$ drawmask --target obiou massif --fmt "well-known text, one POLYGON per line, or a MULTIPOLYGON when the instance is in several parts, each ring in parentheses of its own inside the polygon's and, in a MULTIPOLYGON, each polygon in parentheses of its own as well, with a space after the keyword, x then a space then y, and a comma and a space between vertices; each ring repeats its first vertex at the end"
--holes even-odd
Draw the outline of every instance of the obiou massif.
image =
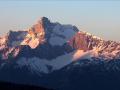
POLYGON ((48 18, 44 17, 42 17, 37 23, 27 30, 17 31, 10 31, 4 36, 0 37, 0 72, 2 73, 4 72, 3 76, 1 73, 1 76, 7 77, 7 73, 11 73, 11 75, 8 79, 2 78, 0 79, 2 80, 20 83, 25 83, 37 85, 44 86, 46 86, 54 88, 54 85, 49 82, 49 84, 45 84, 46 81, 41 78, 42 77, 50 78, 50 77, 46 75, 50 74, 51 78, 53 78, 52 73, 63 70, 63 68, 69 67, 73 67, 73 63, 79 62, 79 63, 84 60, 88 60, 92 62, 96 62, 101 61, 99 62, 105 61, 106 62, 113 60, 120 59, 120 43, 113 41, 107 41, 100 38, 89 33, 79 30, 76 26, 72 25, 67 25, 61 24, 57 22, 51 22, 48 18), (18 74, 23 72, 27 74, 25 76, 24 75, 18 76, 20 75, 18 74), (21 79, 22 77, 26 78, 25 77, 29 78, 29 79, 21 79), (13 73, 17 75, 15 78, 13 73), (35 78, 31 80, 30 79, 30 78, 31 77, 35 78), (8 70, 5 73, 4 70, 8 70))

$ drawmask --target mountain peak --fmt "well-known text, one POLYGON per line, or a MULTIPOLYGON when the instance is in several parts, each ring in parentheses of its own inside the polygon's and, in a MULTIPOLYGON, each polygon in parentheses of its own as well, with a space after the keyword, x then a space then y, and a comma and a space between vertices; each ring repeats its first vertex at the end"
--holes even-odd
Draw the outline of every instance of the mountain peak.
POLYGON ((45 22, 50 22, 50 20, 46 17, 42 17, 41 16, 40 21, 45 22))
POLYGON ((6 37, 4 37, 0 38, 0 52, 4 52, 2 56, 5 57, 9 55, 11 53, 13 53, 13 49, 15 52, 15 50, 17 51, 19 50, 15 47, 20 47, 19 51, 21 48, 21 46, 28 46, 31 48, 29 49, 34 49, 36 50, 38 46, 43 46, 47 48, 50 48, 49 52, 51 52, 53 51, 52 48, 55 47, 59 48, 58 47, 66 49, 67 51, 75 50, 80 49, 78 50, 82 50, 85 52, 95 49, 98 49, 95 51, 98 51, 98 55, 101 57, 102 56, 103 58, 107 56, 107 58, 109 57, 111 58, 116 57, 120 57, 119 52, 120 54, 120 43, 115 42, 111 41, 106 41, 87 32, 81 31, 78 30, 76 26, 70 25, 66 25, 58 23, 51 22, 48 18, 44 17, 40 17, 42 18, 36 22, 38 23, 35 24, 27 30, 25 31, 11 31, 8 33, 6 37), (5 49, 7 48, 8 50, 5 49), (68 49, 69 47, 69 50, 68 49))
POLYGON ((49 21, 51 20, 47 19, 49 18, 43 17, 39 20, 38 21, 38 22, 30 28, 29 27, 28 34, 26 36, 25 40, 20 44, 23 45, 28 45, 32 48, 34 49, 39 45, 42 43, 44 43, 46 40, 46 42, 52 44, 50 45, 56 46, 54 45, 60 46, 64 44, 78 32, 78 30, 75 26, 69 25, 63 25, 59 23, 54 23, 49 21))
POLYGON ((41 17, 37 22, 36 24, 42 24, 45 28, 45 26, 50 24, 51 23, 49 19, 46 17, 41 17))

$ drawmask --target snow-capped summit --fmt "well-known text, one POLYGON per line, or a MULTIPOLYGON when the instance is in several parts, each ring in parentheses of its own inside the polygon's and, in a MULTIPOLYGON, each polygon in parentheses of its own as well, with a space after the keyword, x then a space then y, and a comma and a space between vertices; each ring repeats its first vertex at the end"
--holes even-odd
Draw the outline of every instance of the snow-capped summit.
MULTIPOLYGON (((4 36, 0 37, 0 80, 11 81, 16 83, 42 85, 51 85, 51 82, 54 82, 53 86, 56 86, 56 80, 61 82, 57 85, 59 85, 63 82, 62 86, 63 88, 65 82, 68 87, 68 82, 64 81, 65 77, 64 76, 68 77, 71 76, 68 80, 69 82, 69 79, 73 79, 75 77, 76 73, 74 75, 70 75, 74 72, 74 67, 80 67, 79 69, 75 69, 79 72, 83 71, 85 69, 88 71, 89 69, 83 68, 83 70, 80 68, 85 65, 87 66, 92 63, 95 63, 91 65, 93 68, 94 64, 100 64, 101 67, 103 65, 103 61, 105 62, 109 60, 113 60, 114 63, 110 63, 110 66, 108 67, 104 65, 103 67, 107 67, 107 69, 111 68, 116 69, 120 69, 119 65, 119 61, 114 61, 114 60, 119 60, 120 58, 120 44, 119 42, 111 41, 106 41, 102 39, 87 32, 78 30, 79 29, 75 26, 71 25, 67 25, 61 24, 57 22, 51 22, 48 18, 44 17, 43 17, 39 20, 32 26, 28 29, 23 31, 24 30, 18 31, 10 31, 4 36), (64 77, 62 79, 57 77, 62 77, 60 76, 64 77), (88 63, 85 63, 87 59, 88 63), (62 70, 63 74, 60 74, 62 70), (115 63, 118 63, 117 66, 115 63), (56 77, 56 73, 57 71, 57 75, 56 77), (68 71, 73 71, 71 72, 68 71)), ((75 79, 75 81, 77 80, 79 79, 75 79)))
MULTIPOLYGON (((19 53, 24 51, 23 47, 24 48, 28 46, 29 47, 31 48, 29 49, 36 49, 38 46, 38 48, 44 46, 47 48, 49 48, 49 52, 48 50, 46 51, 47 50, 41 50, 42 54, 43 52, 44 51, 51 53, 46 55, 49 55, 49 57, 56 57, 58 56, 54 55, 57 49, 53 49, 55 48, 59 48, 58 47, 60 48, 57 50, 61 49, 62 52, 58 52, 59 55, 61 55, 65 53, 66 52, 65 49, 67 42, 79 31, 75 26, 69 25, 63 25, 59 23, 55 23, 50 21, 48 18, 44 17, 41 18, 41 19, 36 22, 38 23, 36 23, 31 27, 27 30, 21 31, 23 30, 19 31, 9 31, 9 32, 4 38, 0 38, 1 43, 0 41, 1 55, 2 59, 9 59, 9 55, 11 57, 17 56, 18 54, 22 55, 19 53), (16 53, 16 55, 13 55, 13 53, 16 53), (17 47, 17 53, 15 52, 16 50, 17 47), (64 48, 63 51, 61 48, 64 48), (53 53, 53 55, 50 54, 53 53)), ((38 50, 37 48, 36 52, 38 50)), ((68 51, 70 51, 69 49, 68 51)))
MULTIPOLYGON (((14 53, 15 53, 17 47, 17 54, 13 56, 17 56, 18 53, 19 55, 19 51, 23 50, 22 48, 26 46, 28 46, 32 49, 35 49, 40 46, 40 47, 43 46, 50 49, 48 49, 50 54, 52 57, 51 53, 54 53, 51 51, 54 51, 52 47, 58 47, 60 48, 60 49, 59 53, 61 50, 61 47, 63 49, 61 54, 57 54, 60 55, 62 55, 67 52, 70 51, 78 50, 79 49, 84 51, 85 52, 92 50, 97 51, 97 52, 99 56, 94 55, 98 58, 105 58, 107 59, 119 57, 119 55, 120 49, 119 51, 120 44, 116 42, 112 41, 106 41, 102 39, 87 32, 78 30, 76 26, 70 25, 63 25, 59 23, 55 22, 55 23, 50 21, 48 18, 44 17, 41 18, 41 19, 37 21, 34 25, 27 30, 23 31, 9 31, 9 33, 5 36, 0 38, 0 51, 2 55, 1 56, 5 59, 9 57, 9 54, 14 53)), ((42 50, 40 51, 44 51, 46 50, 42 50)), ((55 50, 56 53, 56 49, 54 48, 55 50)), ((46 52, 48 52, 47 50, 46 52)))
POLYGON ((48 18, 44 17, 43 16, 40 20, 27 30, 23 31, 9 31, 9 33, 7 35, 0 38, 0 59, 5 60, 5 59, 10 60, 12 59, 13 60, 15 59, 20 66, 28 65, 30 66, 38 72, 41 72, 48 73, 52 71, 60 69, 69 64, 75 61, 82 59, 88 59, 93 60, 93 58, 95 59, 99 59, 108 60, 116 58, 120 58, 120 43, 119 43, 112 41, 106 41, 102 39, 87 32, 82 31, 78 30, 76 26, 70 25, 65 25, 55 22, 51 22, 48 18), (48 70, 48 66, 52 67, 51 68, 51 70, 48 70))
POLYGON ((40 44, 44 43, 46 41, 50 43, 52 45, 62 45, 71 38, 72 38, 72 37, 77 31, 75 27, 71 25, 62 25, 58 23, 54 23, 50 22, 50 20, 48 18, 44 17, 42 17, 38 22, 29 29, 27 34, 26 34, 25 38, 21 43, 21 45, 28 45, 33 49, 34 49, 40 44))

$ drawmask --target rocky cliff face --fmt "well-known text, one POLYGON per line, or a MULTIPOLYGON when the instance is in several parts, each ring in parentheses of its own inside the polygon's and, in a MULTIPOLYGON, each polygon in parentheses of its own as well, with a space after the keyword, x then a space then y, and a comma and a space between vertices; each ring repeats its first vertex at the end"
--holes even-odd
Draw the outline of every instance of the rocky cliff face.
MULTIPOLYGON (((73 37, 78 30, 75 26, 69 25, 62 25, 58 23, 53 23, 48 20, 48 18, 44 17, 42 17, 41 20, 40 20, 28 30, 26 31, 10 31, 5 37, 1 37, 0 40, 1 41, 0 43, 1 53, 2 59, 9 59, 9 56, 14 58, 15 57, 19 54, 21 55, 20 52, 25 52, 23 53, 29 52, 26 54, 28 54, 27 56, 33 54, 35 51, 36 53, 34 54, 38 54, 38 53, 40 54, 36 56, 42 57, 44 56, 43 54, 47 55, 44 57, 58 57, 54 54, 60 53, 62 53, 58 55, 64 54, 65 50, 67 53, 66 49, 70 47, 67 47, 66 45, 68 40, 73 37), (15 54, 15 55, 13 54, 14 52, 15 54), (31 51, 31 54, 30 53, 31 51)), ((69 49, 68 51, 70 51, 69 49)))
MULTIPOLYGON (((0 80, 5 81, 7 81, 17 83, 35 85, 39 86, 43 86, 51 88, 66 90, 66 89, 73 90, 72 86, 73 87, 78 89, 82 89, 78 87, 80 82, 83 87, 82 83, 86 81, 90 83, 87 83, 88 87, 90 85, 91 81, 93 81, 95 77, 96 78, 98 82, 98 78, 103 83, 101 79, 96 77, 102 77, 104 82, 105 79, 111 74, 110 78, 114 78, 118 77, 120 73, 116 73, 120 71, 120 43, 113 41, 106 41, 89 33, 82 31, 78 30, 76 26, 70 25, 64 25, 57 22, 51 22, 48 18, 44 17, 42 17, 37 23, 27 30, 23 31, 9 31, 5 36, 1 37, 0 38, 0 80), (114 71, 116 74, 116 76, 112 75, 114 71)), ((106 83, 109 83, 109 79, 108 82, 106 83)), ((96 84, 96 80, 95 83, 93 84, 96 84)))
POLYGON ((103 59, 108 59, 119 58, 120 48, 120 43, 119 43, 112 41, 107 41, 103 40, 100 38, 90 34, 89 33, 78 30, 77 27, 70 25, 63 25, 59 23, 56 22, 56 23, 51 22, 48 18, 44 17, 42 17, 37 23, 27 30, 25 31, 10 31, 7 35, 0 38, 0 55, 1 59, 5 59, 14 58, 18 56, 26 57, 31 56, 36 56, 40 58, 49 59, 53 59, 66 53, 68 53, 72 52, 76 50, 82 50, 85 52, 87 52, 93 50, 94 54, 93 53, 92 57, 103 59))
POLYGON ((95 56, 93 56, 93 57, 106 60, 115 59, 116 59, 120 58, 120 53, 119 55, 120 51, 120 43, 113 41, 106 41, 100 38, 90 34, 89 33, 80 31, 81 32, 76 33, 76 35, 70 40, 70 44, 73 48, 77 49, 81 49, 85 51, 85 52, 90 50, 94 50, 94 52, 96 52, 95 56))

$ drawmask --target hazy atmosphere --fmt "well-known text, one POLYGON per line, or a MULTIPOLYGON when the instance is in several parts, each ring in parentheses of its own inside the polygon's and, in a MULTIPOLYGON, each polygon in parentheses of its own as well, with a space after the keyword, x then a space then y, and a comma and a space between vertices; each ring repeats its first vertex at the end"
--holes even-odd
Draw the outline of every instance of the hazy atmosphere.
POLYGON ((32 26, 39 18, 43 16, 48 17, 51 21, 56 22, 58 22, 64 24, 72 24, 77 26, 80 30, 88 32, 103 38, 104 39, 108 40, 109 39, 119 41, 120 39, 120 1, 108 1, 110 0, 103 1, 99 1, 95 0, 91 1, 87 1, 67 0, 58 1, 52 0, 39 0, 41 1, 33 0, 18 1, 16 0, 1 0, 0 3, 0 35, 2 35, 6 33, 10 30, 24 30, 32 26))

